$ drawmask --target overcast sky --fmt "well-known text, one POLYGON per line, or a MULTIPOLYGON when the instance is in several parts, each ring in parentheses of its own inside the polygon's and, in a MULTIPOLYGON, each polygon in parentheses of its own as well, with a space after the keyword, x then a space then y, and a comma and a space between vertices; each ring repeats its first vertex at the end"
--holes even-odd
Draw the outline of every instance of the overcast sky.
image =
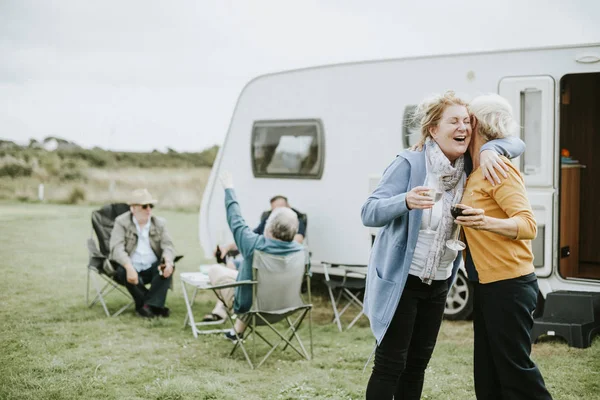
POLYGON ((114 0, 0 0, 0 138, 26 143, 31 138, 42 139, 50 135, 62 137, 87 147, 99 146, 107 149, 145 151, 170 147, 180 151, 196 151, 222 142, 237 98, 244 85, 255 76, 275 71, 340 62, 431 54, 565 44, 600 42, 600 1, 596 0, 431 0, 397 1, 313 0, 192 0, 186 1, 114 0))

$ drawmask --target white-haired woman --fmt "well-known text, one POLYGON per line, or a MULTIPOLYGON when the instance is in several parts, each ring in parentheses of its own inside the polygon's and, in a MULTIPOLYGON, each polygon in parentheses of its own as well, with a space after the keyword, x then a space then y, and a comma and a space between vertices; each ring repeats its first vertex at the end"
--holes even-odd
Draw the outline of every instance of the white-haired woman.
POLYGON ((474 283, 474 380, 477 399, 551 399, 539 370, 530 357, 533 320, 532 314, 536 306, 538 290, 530 241, 536 237, 536 222, 527 196, 523 178, 517 168, 509 163, 508 177, 498 185, 492 186, 477 173, 480 163, 479 152, 486 143, 516 133, 518 126, 512 116, 511 105, 503 98, 495 94, 476 97, 468 106, 472 116, 473 136, 469 147, 474 169, 466 184, 462 204, 470 209, 470 216, 457 217, 457 223, 463 225, 467 244, 466 266, 469 277, 474 283))
MULTIPOLYGON (((377 343, 373 370, 366 392, 367 399, 419 399, 422 391, 425 370, 433 352, 443 315, 448 289, 454 278, 459 264, 458 251, 450 249, 445 245, 455 229, 450 211, 451 205, 460 199, 460 192, 466 179, 464 155, 468 148, 471 136, 470 117, 465 102, 452 92, 447 92, 425 101, 418 108, 418 115, 421 126, 422 139, 418 149, 402 151, 386 170, 378 186, 363 205, 361 215, 364 226, 382 227, 374 243, 369 262, 364 307, 377 343), (428 176, 439 176, 441 200, 436 203, 423 192, 429 192, 428 176), (422 218, 423 210, 431 210, 431 218, 422 218)), ((486 148, 502 149, 502 144, 514 156, 521 155, 525 145, 516 137, 490 143, 486 148)))

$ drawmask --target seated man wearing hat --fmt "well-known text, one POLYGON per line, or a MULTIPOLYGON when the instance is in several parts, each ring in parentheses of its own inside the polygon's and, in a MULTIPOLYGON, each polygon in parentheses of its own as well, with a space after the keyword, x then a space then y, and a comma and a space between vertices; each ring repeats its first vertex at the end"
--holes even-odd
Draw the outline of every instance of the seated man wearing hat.
POLYGON ((129 202, 130 211, 119 216, 115 221, 110 240, 110 257, 115 269, 115 281, 125 286, 135 301, 136 312, 141 316, 147 318, 158 316, 169 317, 169 309, 165 305, 167 291, 171 284, 174 265, 174 256, 175 252, 172 241, 166 229, 166 223, 164 219, 152 216, 152 209, 156 201, 146 189, 138 189, 133 192, 129 202), (150 283, 150 289, 146 288, 146 283, 150 283))

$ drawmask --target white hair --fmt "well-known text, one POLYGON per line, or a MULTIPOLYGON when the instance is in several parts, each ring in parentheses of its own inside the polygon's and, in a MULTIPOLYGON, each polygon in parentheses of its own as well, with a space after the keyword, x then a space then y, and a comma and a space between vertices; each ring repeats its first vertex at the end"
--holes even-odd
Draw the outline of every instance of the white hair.
POLYGON ((268 232, 273 238, 284 241, 291 242, 296 234, 298 230, 299 223, 297 215, 293 210, 287 207, 278 207, 272 211, 266 222, 265 228, 265 232, 268 232))
POLYGON ((518 133, 519 125, 514 121, 512 107, 506 99, 496 94, 488 94, 479 96, 474 99, 469 103, 468 108, 470 113, 477 118, 477 130, 487 141, 504 137, 508 135, 514 135, 518 133))

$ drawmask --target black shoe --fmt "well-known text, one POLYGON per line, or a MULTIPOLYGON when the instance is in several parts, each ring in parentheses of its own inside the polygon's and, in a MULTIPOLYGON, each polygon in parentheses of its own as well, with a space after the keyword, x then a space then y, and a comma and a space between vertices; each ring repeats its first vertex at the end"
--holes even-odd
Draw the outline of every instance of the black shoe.
POLYGON ((144 305, 141 307, 136 309, 137 314, 142 317, 145 318, 154 318, 155 316, 155 314, 153 313, 148 305, 144 305))
POLYGON ((170 309, 167 307, 160 307, 150 306, 150 309, 151 311, 154 315, 162 317, 167 318, 170 316, 170 309))
POLYGON ((229 340, 234 344, 238 342, 238 337, 240 341, 241 340, 243 339, 243 333, 238 333, 237 336, 237 338, 233 330, 230 330, 224 334, 224 337, 229 340))

